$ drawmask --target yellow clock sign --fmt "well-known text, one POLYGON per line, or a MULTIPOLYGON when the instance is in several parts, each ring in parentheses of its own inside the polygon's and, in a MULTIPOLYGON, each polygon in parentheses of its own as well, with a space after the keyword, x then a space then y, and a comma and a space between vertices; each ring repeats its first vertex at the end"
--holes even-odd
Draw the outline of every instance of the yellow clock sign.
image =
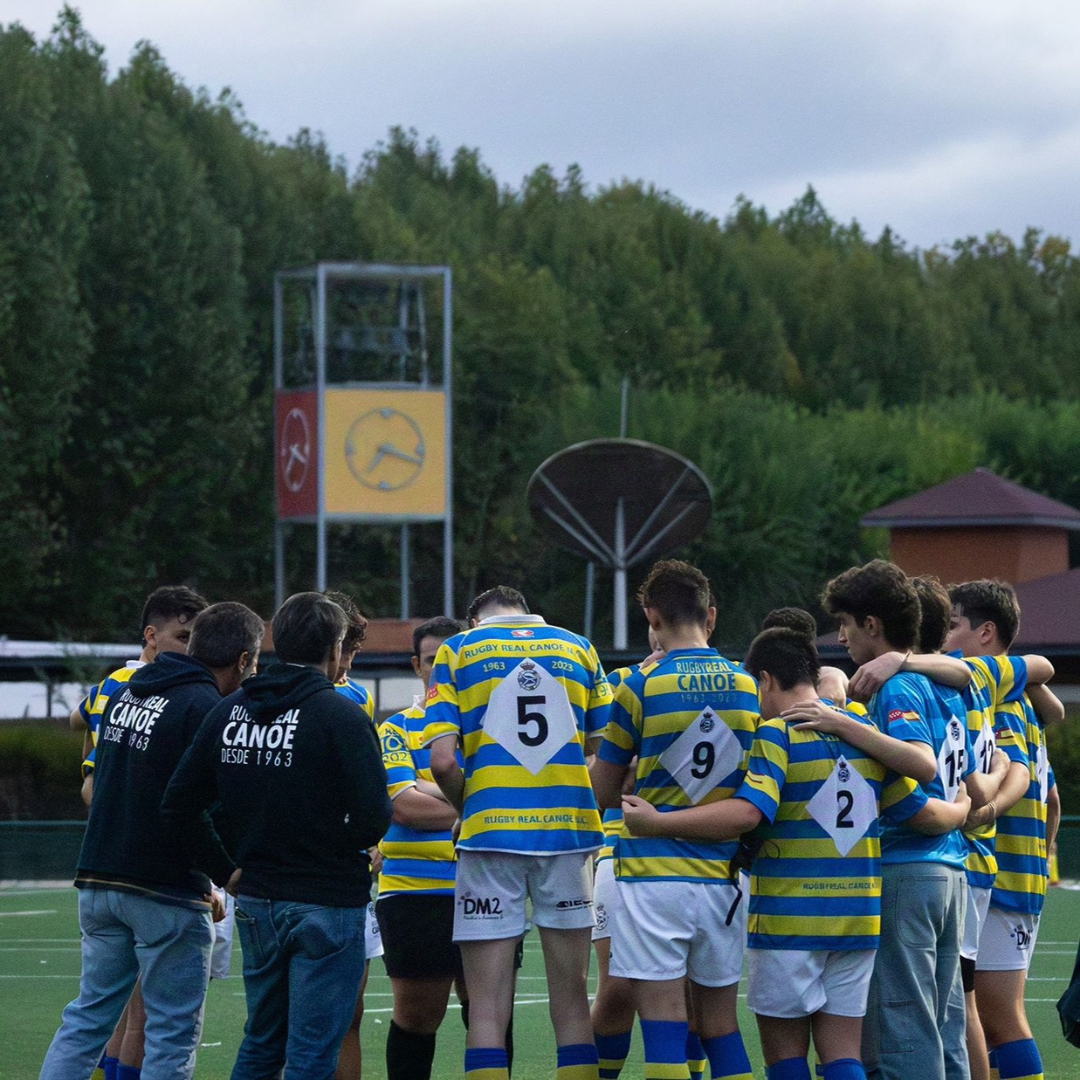
POLYGON ((441 520, 446 514, 446 397, 441 391, 327 389, 325 393, 325 443, 324 504, 326 514, 394 519, 441 520))

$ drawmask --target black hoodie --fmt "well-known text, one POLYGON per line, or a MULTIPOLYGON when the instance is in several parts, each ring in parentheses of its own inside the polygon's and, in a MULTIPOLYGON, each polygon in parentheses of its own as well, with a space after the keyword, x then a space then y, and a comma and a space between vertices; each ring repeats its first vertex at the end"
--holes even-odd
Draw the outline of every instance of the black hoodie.
POLYGON ((110 700, 99 730, 93 800, 78 865, 78 887, 113 887, 188 906, 206 907, 204 896, 210 892, 209 875, 222 884, 234 869, 204 814, 192 819, 183 833, 175 833, 158 814, 161 799, 175 769, 209 711, 222 700, 214 675, 199 661, 179 653, 161 653, 154 662, 140 668, 110 700))
POLYGON ((209 714, 168 787, 161 811, 181 825, 197 819, 199 813, 216 802, 214 819, 227 849, 243 872, 238 891, 251 896, 334 906, 364 906, 370 897, 370 868, 365 849, 380 841, 389 825, 391 810, 379 745, 372 723, 357 705, 338 693, 323 673, 310 666, 277 664, 247 681, 209 714))

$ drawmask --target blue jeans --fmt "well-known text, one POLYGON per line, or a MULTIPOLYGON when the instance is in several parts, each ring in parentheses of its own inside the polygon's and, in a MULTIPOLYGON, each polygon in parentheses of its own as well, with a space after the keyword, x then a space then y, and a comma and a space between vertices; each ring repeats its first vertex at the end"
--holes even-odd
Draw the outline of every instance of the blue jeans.
POLYGON ((92 1072, 122 1013, 137 978, 141 975, 146 1014, 144 1080, 181 1080, 193 1075, 208 981, 213 937, 210 912, 202 912, 117 890, 83 889, 79 890, 79 915, 82 938, 82 969, 79 996, 64 1009, 61 1026, 50 1047, 41 1070, 41 1080, 82 1080, 92 1072))
POLYGON ((366 907, 346 908, 260 899, 242 895, 237 898, 236 921, 243 951, 243 972, 248 1015, 243 1038, 231 1080, 274 1080, 284 1065, 284 1080, 332 1080, 341 1043, 353 1017, 364 968, 366 907))
POLYGON ((966 882, 964 872, 940 863, 885 864, 882 868, 882 916, 880 945, 872 978, 863 1036, 863 1057, 868 1077, 882 1080, 968 1080, 970 1075, 965 1038, 965 1006, 959 966, 959 953, 966 910, 966 882))

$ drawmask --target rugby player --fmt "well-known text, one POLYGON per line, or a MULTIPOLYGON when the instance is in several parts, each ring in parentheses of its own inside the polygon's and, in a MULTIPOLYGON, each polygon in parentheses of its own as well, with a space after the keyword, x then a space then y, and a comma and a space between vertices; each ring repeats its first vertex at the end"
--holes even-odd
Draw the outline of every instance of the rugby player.
MULTIPOLYGON (((688 1078, 687 1047, 689 1020, 684 979, 688 976, 693 1010, 713 1077, 749 1078, 751 1072, 735 1013, 745 940, 746 909, 730 863, 738 845, 631 837, 624 827, 615 849, 620 898, 612 926, 611 975, 631 979, 644 1042, 646 1077, 688 1078)), ((708 580, 700 570, 684 562, 669 560, 655 563, 637 595, 665 656, 628 676, 616 690, 610 721, 591 771, 598 798, 604 807, 621 805, 623 783, 636 756, 633 794, 666 810, 729 798, 741 781, 757 718, 757 689, 752 677, 708 646, 708 630, 715 613, 708 580)))
MULTIPOLYGON (((909 820, 932 833, 957 826, 969 805, 966 794, 956 806, 926 799, 912 779, 899 777, 855 747, 809 723, 793 723, 780 717, 785 712, 824 706, 817 692, 818 658, 812 641, 800 631, 778 626, 760 633, 749 649, 743 666, 759 682, 763 716, 774 717, 758 727, 745 780, 731 799, 662 814, 643 799, 623 799, 629 832, 643 836, 675 836, 713 841, 732 840, 752 828, 763 843, 753 862, 749 925, 749 1005, 757 1016, 769 1080, 810 1080, 807 1058, 811 1034, 827 1080, 852 1080, 866 1076, 860 1060, 860 1039, 880 920, 879 812, 884 803, 894 820, 909 820)), ((866 725, 865 715, 851 712, 849 723, 866 725)))
MULTIPOLYGON (((976 955, 974 985, 978 1020, 989 1048, 989 1058, 973 1062, 973 1078, 986 1077, 992 1063, 1002 1078, 1042 1077, 1041 1057, 1027 1021, 1024 1000, 1026 974, 1033 954, 1045 889, 1046 846, 1045 837, 1047 770, 1042 729, 1026 694, 1005 694, 997 703, 994 719, 994 739, 1011 761, 1009 773, 993 803, 972 814, 972 826, 996 826, 996 841, 990 849, 997 865, 989 893, 980 897, 981 933, 974 943, 976 955)), ((946 645, 968 656, 1009 660, 1004 656, 1019 628, 1019 607, 1011 586, 985 579, 958 585, 949 590, 953 613, 946 645)), ((1029 692, 1057 717, 1060 703, 1044 685, 1053 674, 1052 666, 1040 656, 1011 661, 1014 665, 1026 664, 1029 692)))
POLYGON ((557 1041, 558 1080, 596 1080, 598 1059, 589 1018, 587 974, 593 915, 592 854, 602 846, 601 820, 585 763, 586 743, 606 726, 611 692, 593 647, 586 640, 530 614, 523 595, 503 585, 482 594, 475 603, 477 626, 444 642, 437 655, 427 701, 426 734, 433 776, 462 817, 455 899, 454 937, 460 946, 471 1006, 465 1065, 466 1076, 494 1080, 508 1076, 504 1037, 512 1006, 515 950, 526 927, 526 894, 532 899, 532 921, 539 927, 548 981, 550 1013, 557 1041), (465 768, 456 759, 460 740, 465 768))
POLYGON ((424 698, 438 649, 445 640, 463 631, 462 623, 440 616, 414 628, 412 666, 423 687, 411 706, 378 725, 389 795, 393 802, 393 819, 382 845, 383 858, 376 909, 393 996, 393 1011, 386 1042, 387 1080, 429 1080, 438 1031, 447 1010, 450 990, 460 964, 458 950, 453 941, 455 860, 453 831, 458 814, 436 785, 429 766, 430 750, 424 746, 425 715, 424 698))

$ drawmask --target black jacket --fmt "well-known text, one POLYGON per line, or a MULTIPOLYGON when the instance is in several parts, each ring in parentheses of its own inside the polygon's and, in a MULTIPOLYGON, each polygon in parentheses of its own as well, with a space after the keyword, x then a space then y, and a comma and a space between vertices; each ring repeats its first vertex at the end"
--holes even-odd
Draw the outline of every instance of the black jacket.
POLYGON ((173 772, 209 711, 222 700, 212 673, 200 662, 179 653, 163 653, 152 663, 140 668, 109 702, 99 730, 93 799, 78 865, 80 887, 115 887, 165 900, 201 906, 210 888, 209 876, 223 884, 234 869, 204 813, 191 818, 183 832, 177 832, 159 816, 160 803, 173 772))
POLYGON ((240 690, 223 700, 208 716, 168 787, 161 811, 181 824, 195 820, 200 812, 215 803, 214 818, 226 847, 242 871, 239 892, 252 896, 335 906, 363 906, 370 898, 370 870, 366 850, 384 837, 392 813, 375 727, 357 705, 335 691, 331 682, 313 667, 277 664, 245 682, 240 690))

